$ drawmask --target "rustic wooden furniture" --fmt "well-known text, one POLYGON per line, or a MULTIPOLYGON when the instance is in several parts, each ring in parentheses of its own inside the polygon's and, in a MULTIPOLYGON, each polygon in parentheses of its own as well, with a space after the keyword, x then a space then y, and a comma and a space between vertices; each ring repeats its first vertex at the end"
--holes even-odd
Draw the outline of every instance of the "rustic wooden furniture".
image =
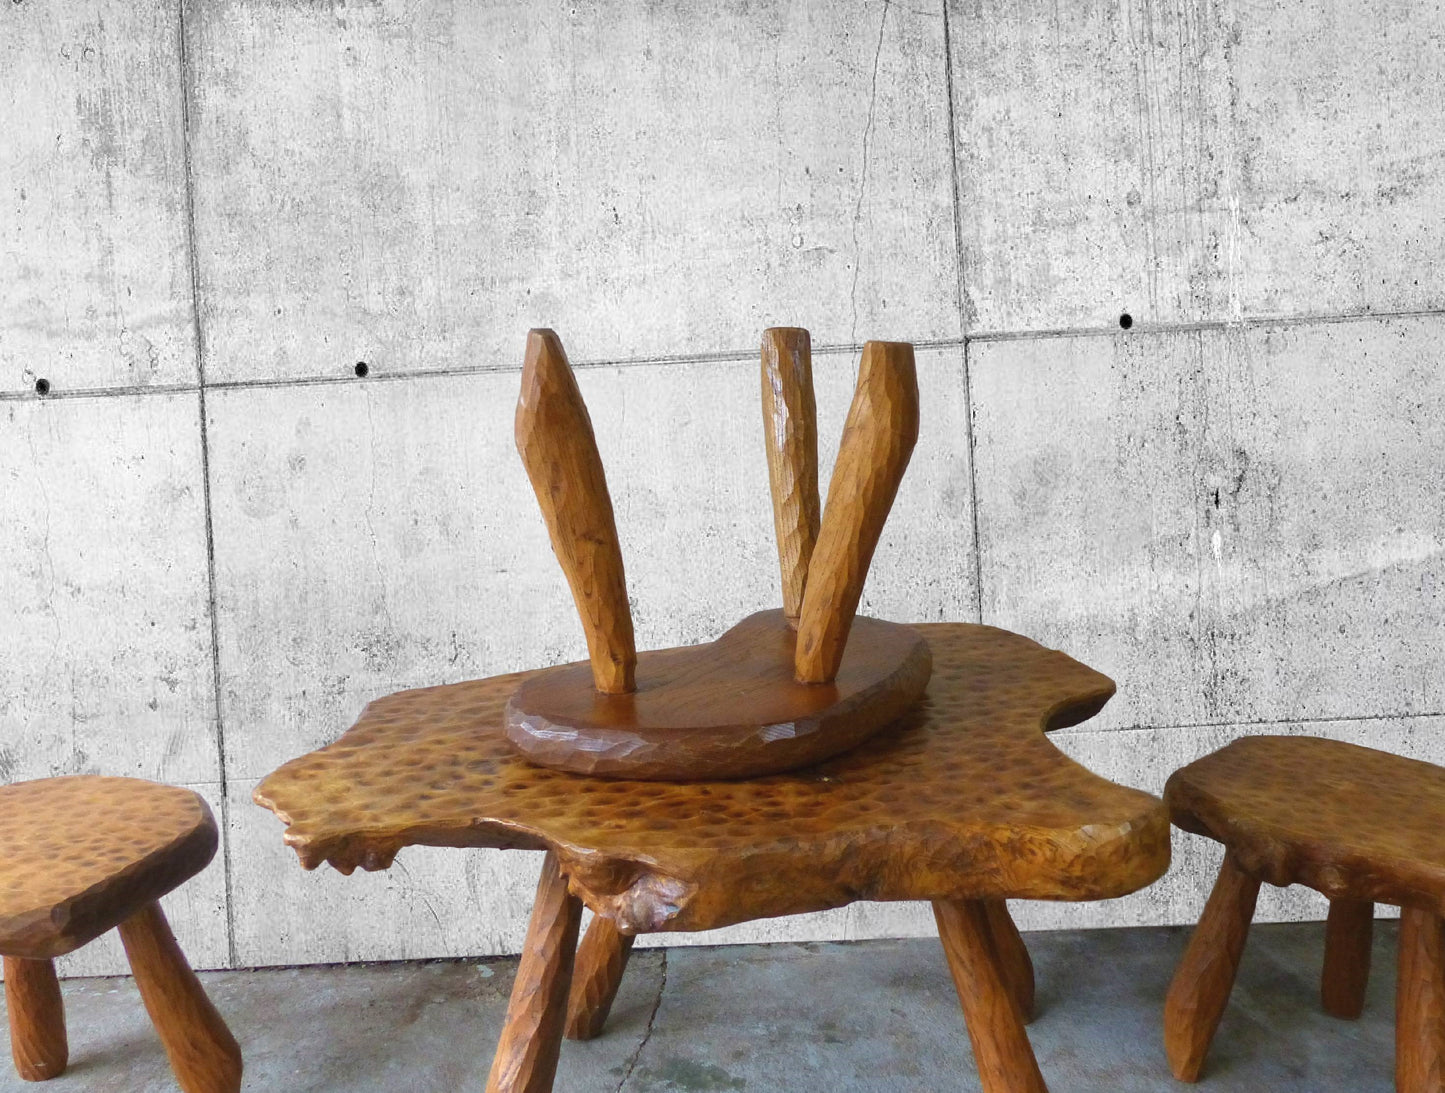
POLYGON ((174 1074, 185 1093, 236 1093, 243 1068, 238 1046, 177 945, 157 900, 202 870, 214 855, 219 837, 207 803, 193 792, 135 779, 83 776, 45 779, 0 787, 0 940, 13 1058, 21 1078, 37 1082, 62 1074, 69 1059, 64 1014, 53 959, 80 947, 117 926, 144 1002, 168 1054, 174 1074))
POLYGON ((854 616, 868 563, 916 432, 916 389, 909 347, 869 343, 826 509, 819 518, 807 334, 779 329, 765 334, 762 376, 785 608, 749 617, 710 646, 636 657, 612 518, 590 427, 558 344, 548 332, 533 332, 518 419, 519 441, 587 632, 591 663, 391 694, 374 702, 336 743, 282 766, 256 787, 255 801, 277 813, 305 867, 385 869, 407 844, 546 850, 529 930, 488 1088, 493 1093, 550 1090, 562 1040, 599 1034, 638 933, 709 929, 755 919, 843 906, 855 900, 931 900, 985 1087, 989 1093, 1037 1093, 1045 1088, 1023 1028, 1033 1009, 1033 968, 1004 902, 1008 898, 1083 900, 1121 896, 1157 880, 1169 863, 1168 817, 1160 800, 1107 782, 1065 757, 1042 734, 1092 717, 1114 693, 1112 681, 1060 653, 1000 629, 966 624, 895 625, 854 616), (518 706, 554 735, 580 732, 600 754, 615 746, 630 768, 540 752, 519 731, 518 706), (649 658, 654 688, 671 687, 665 716, 647 716, 649 658), (558 421, 547 424, 533 394, 539 384, 564 393, 550 400, 558 421), (579 948, 577 935, 584 903, 597 914, 579 948), (856 696, 888 693, 862 718, 856 696), (794 755, 770 755, 778 740, 802 742, 794 755), (569 440, 535 449, 539 429, 569 440), (901 667, 912 683, 901 690, 886 683, 901 667), (783 722, 776 710, 806 698, 783 722))
POLYGON ((1226 850, 1221 872, 1169 990, 1165 1014, 1165 1046, 1175 1077, 1196 1082, 1230 994, 1262 880, 1278 886, 1299 883, 1330 897, 1321 992, 1325 1011, 1349 1019, 1361 1013, 1369 967, 1374 903, 1401 906, 1396 1038, 1396 1088, 1402 1093, 1445 1093, 1445 798, 1445 768, 1368 748, 1319 738, 1264 736, 1242 738, 1174 773, 1164 792, 1175 825, 1218 841, 1226 850))

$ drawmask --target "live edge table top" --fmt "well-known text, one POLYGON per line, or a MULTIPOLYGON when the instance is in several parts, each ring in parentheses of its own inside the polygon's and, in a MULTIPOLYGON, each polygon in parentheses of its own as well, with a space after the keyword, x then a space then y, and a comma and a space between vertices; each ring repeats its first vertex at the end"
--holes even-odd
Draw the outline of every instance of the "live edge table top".
POLYGON ((333 744, 283 765, 257 787, 254 797, 287 824, 286 838, 306 867, 385 869, 406 845, 551 849, 575 894, 629 933, 715 928, 752 919, 831 908, 857 900, 997 899, 1091 900, 1121 896, 1155 881, 1169 865, 1169 817, 1158 798, 1102 780, 1058 751, 1042 733, 1081 722, 1096 713, 1115 691, 1112 681, 1067 656, 1007 631, 970 624, 928 624, 917 627, 931 645, 935 666, 925 699, 910 715, 853 751, 806 770, 735 782, 666 783, 610 780, 557 772, 530 764, 514 752, 502 734, 503 706, 525 673, 402 692, 371 702, 355 726, 333 744))

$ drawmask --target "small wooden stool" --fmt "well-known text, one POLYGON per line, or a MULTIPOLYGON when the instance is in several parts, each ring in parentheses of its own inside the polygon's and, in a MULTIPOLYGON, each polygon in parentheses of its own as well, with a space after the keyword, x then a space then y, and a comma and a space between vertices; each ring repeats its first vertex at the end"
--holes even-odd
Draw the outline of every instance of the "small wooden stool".
POLYGON ((135 779, 82 776, 38 780, 0 787, 0 939, 13 1058, 21 1078, 36 1082, 59 1076, 67 1065, 68 1051, 62 997, 52 961, 118 926, 142 998, 164 1045, 177 1080, 184 1093, 236 1093, 243 1067, 238 1045, 203 990, 171 932, 157 900, 202 870, 214 856, 218 841, 217 826, 205 801, 193 792, 135 779))
POLYGON ((1374 902, 1401 906, 1396 1039, 1396 1089, 1401 1093, 1445 1093, 1445 840, 1445 768, 1330 739, 1249 736, 1176 772, 1166 785, 1165 798, 1177 827, 1221 841, 1227 851, 1218 879, 1169 990, 1165 1012, 1165 1046, 1172 1071, 1179 1080, 1195 1082, 1230 993, 1262 880, 1281 887, 1298 882, 1330 897, 1322 981, 1322 1006, 1332 1015, 1352 1019, 1361 1013, 1369 967, 1374 902))

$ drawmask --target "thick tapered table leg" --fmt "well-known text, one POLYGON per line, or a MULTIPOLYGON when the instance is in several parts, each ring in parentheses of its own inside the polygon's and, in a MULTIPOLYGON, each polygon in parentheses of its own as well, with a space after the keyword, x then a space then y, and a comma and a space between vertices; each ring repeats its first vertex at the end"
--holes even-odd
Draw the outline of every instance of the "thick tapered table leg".
POLYGON ((1197 1082, 1202 1065, 1230 995, 1255 908, 1260 881, 1246 874, 1227 852, 1211 894, 1171 984, 1165 1003, 1164 1032, 1166 1052, 1173 1075, 1181 1081, 1197 1082))
POLYGON ((573 970, 565 1032, 566 1037, 577 1040, 589 1040, 601 1033, 621 982, 635 939, 619 932, 611 920, 601 916, 595 916, 578 949, 573 970))
POLYGON ((175 940, 159 904, 152 902, 120 925, 119 930, 142 999, 165 1048, 179 1086, 186 1093, 235 1093, 240 1087, 242 1061, 239 1046, 205 992, 175 940))
POLYGON ((42 1081, 56 1077, 64 1072, 68 1058, 68 1047, 62 998, 53 962, 47 959, 31 959, 7 956, 3 959, 6 997, 13 1060, 19 1076, 26 1081, 42 1081))
POLYGON ((1445 926, 1440 917, 1431 912, 1403 907, 1400 926, 1396 1018, 1396 1093, 1445 1093, 1445 926))
POLYGON ((1035 1009, 1035 980, 1033 964, 1022 938, 1003 900, 989 900, 984 903, 996 956, 1005 982, 1013 994, 1023 1020, 1026 1025, 1033 1020, 1035 1009))
POLYGON ((1326 925, 1325 952, 1321 983, 1321 1001, 1326 1012, 1339 1018, 1352 1019, 1359 1017, 1363 1009, 1370 968, 1374 909, 1373 901, 1332 899, 1326 925))
POLYGON ((984 1093, 1048 1093, 1029 1043, 1015 995, 1005 980, 996 951, 989 912, 983 901, 934 901, 933 907, 945 953, 963 1011, 984 1093))
POLYGON ((548 1093, 552 1087, 561 1046, 581 916, 582 902, 570 894, 554 853, 546 853, 531 918, 504 1025, 486 1088, 487 1093, 548 1093))

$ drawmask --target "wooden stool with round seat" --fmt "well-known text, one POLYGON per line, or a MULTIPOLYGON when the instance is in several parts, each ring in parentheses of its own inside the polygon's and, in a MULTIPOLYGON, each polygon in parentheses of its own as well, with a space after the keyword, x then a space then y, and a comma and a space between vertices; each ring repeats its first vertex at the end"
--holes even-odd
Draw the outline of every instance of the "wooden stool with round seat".
POLYGON ((37 1082, 62 1074, 69 1059, 64 1014, 53 959, 82 946, 117 926, 143 1000, 163 1043, 179 1085, 187 1093, 236 1093, 243 1067, 237 1043, 204 992, 172 934, 157 900, 200 872, 214 856, 218 841, 217 827, 207 803, 192 791, 129 778, 81 776, 38 780, 0 787, 0 940, 13 1058, 21 1078, 37 1082))
POLYGON ((1174 773, 1164 794, 1175 825, 1223 843, 1226 853, 1219 877, 1170 987, 1165 1009, 1165 1045, 1172 1071, 1181 1080, 1195 1082, 1228 1000, 1262 881, 1283 887, 1297 882, 1330 897, 1322 980, 1322 1007, 1332 1015, 1351 1019, 1361 1013, 1369 969, 1374 903, 1401 906, 1396 1026, 1396 1088, 1399 1093, 1445 1093, 1445 810, 1445 768, 1368 748, 1321 738, 1262 736, 1240 739, 1174 773))

